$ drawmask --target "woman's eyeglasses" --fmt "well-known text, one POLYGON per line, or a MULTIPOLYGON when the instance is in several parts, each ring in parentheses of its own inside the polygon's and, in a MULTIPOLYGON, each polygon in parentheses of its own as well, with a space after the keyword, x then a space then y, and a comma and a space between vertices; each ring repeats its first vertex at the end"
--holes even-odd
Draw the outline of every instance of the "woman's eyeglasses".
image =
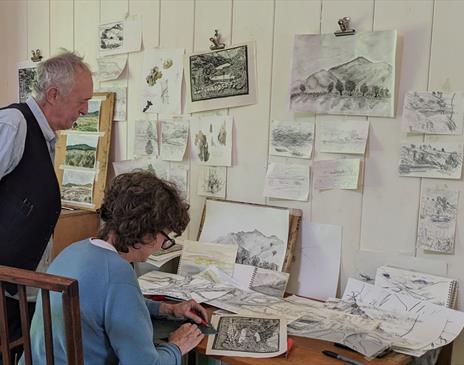
POLYGON ((176 244, 175 240, 167 235, 167 234, 162 231, 160 232, 165 238, 165 239, 162 244, 161 247, 162 250, 166 250, 170 248, 176 244))

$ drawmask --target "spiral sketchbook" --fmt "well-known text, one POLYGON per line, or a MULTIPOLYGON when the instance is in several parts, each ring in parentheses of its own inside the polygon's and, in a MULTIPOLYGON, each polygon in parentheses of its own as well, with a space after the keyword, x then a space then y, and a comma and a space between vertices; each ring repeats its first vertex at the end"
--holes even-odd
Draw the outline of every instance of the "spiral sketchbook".
POLYGON ((375 281, 375 285, 384 289, 409 296, 419 300, 428 301, 435 304, 445 306, 449 308, 453 308, 455 304, 457 296, 458 282, 454 279, 423 273, 387 266, 382 266, 377 269, 375 281))
POLYGON ((234 280, 239 283, 243 290, 253 290, 260 293, 276 297, 282 298, 285 292, 289 277, 288 273, 270 270, 248 265, 239 264, 235 264, 233 276, 234 280))

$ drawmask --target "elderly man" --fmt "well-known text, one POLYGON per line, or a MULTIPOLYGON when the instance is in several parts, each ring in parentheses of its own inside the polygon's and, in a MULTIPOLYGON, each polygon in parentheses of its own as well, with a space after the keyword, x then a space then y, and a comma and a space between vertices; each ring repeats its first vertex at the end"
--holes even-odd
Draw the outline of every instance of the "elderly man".
MULTIPOLYGON (((55 134, 57 130, 69 129, 80 115, 87 113, 89 100, 93 93, 93 84, 90 70, 80 57, 69 51, 49 59, 38 65, 36 82, 34 86, 34 97, 30 97, 25 103, 10 105, 0 110, 0 264, 32 270, 44 266, 46 248, 52 234, 61 209, 59 185, 54 170, 53 164, 56 138, 55 134)), ((12 297, 7 299, 7 305, 10 337, 15 338, 20 336, 20 325, 18 301, 14 299, 16 288, 12 286, 6 289, 12 297)))

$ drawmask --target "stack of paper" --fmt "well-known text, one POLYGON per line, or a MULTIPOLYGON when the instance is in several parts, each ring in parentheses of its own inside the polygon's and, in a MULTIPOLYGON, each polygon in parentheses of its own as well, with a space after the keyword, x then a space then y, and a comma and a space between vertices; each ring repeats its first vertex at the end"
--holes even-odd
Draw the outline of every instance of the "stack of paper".
POLYGON ((181 244, 177 244, 166 250, 159 251, 149 256, 146 262, 158 268, 162 266, 166 263, 177 257, 181 256, 183 245, 181 244))

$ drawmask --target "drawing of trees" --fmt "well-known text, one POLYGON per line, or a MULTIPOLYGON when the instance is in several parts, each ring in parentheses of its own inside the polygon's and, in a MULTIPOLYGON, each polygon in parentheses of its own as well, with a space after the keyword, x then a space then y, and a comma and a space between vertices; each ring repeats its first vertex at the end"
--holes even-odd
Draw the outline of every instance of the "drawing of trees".
POLYGON ((344 87, 343 83, 339 80, 337 80, 335 87, 338 92, 339 92, 341 96, 342 95, 344 88, 344 87))
POLYGON ((330 82, 327 87, 328 93, 331 93, 333 91, 334 87, 334 82, 330 82))
POLYGON ((345 89, 348 93, 351 97, 352 96, 354 91, 356 87, 356 83, 355 82, 351 80, 347 80, 345 83, 345 89))
POLYGON ((368 85, 367 87, 366 83, 363 83, 360 88, 360 93, 361 91, 362 96, 366 96, 366 94, 368 91, 368 85))

